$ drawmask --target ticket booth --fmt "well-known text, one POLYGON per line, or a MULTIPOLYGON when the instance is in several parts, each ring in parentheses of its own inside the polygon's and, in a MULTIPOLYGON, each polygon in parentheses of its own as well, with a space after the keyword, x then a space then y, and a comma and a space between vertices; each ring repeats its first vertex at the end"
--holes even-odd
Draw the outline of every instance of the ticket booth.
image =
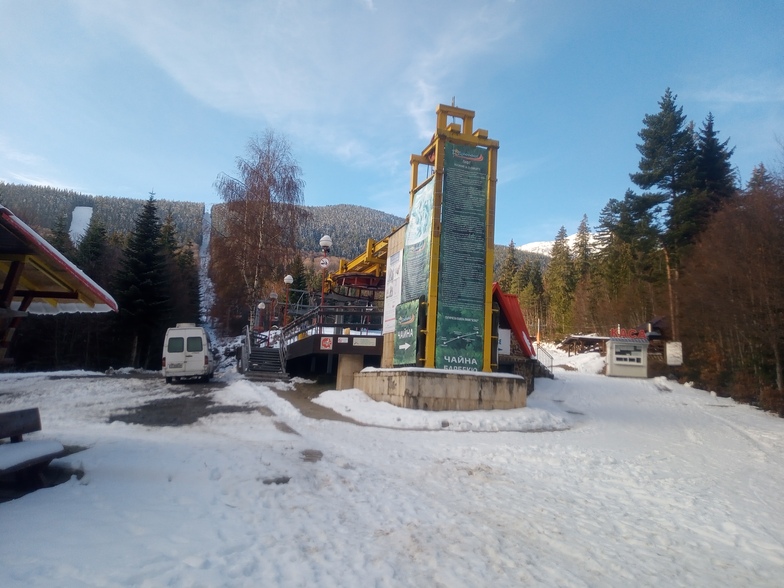
POLYGON ((606 376, 645 378, 648 378, 648 340, 643 338, 611 338, 607 341, 606 366, 606 376))

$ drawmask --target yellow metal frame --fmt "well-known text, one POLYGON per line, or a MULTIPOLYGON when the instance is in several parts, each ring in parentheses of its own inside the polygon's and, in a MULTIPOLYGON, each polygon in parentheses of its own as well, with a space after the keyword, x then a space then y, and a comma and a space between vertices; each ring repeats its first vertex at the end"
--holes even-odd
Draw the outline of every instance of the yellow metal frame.
POLYGON ((494 255, 495 202, 497 178, 497 156, 499 142, 488 138, 488 131, 481 129, 473 130, 474 111, 441 104, 436 109, 436 132, 431 142, 420 155, 412 154, 410 159, 411 173, 410 207, 413 203, 414 196, 420 185, 419 178, 419 165, 434 166, 433 221, 431 232, 430 273, 428 283, 428 309, 425 330, 426 337, 425 350, 425 367, 433 368, 435 364, 435 353, 436 305, 438 292, 438 263, 440 255, 441 220, 445 148, 447 142, 465 145, 486 147, 488 152, 488 176, 486 202, 486 248, 484 338, 484 358, 482 372, 492 372, 492 286, 494 255), (450 117, 461 122, 447 122, 450 117))
POLYGON ((350 261, 340 260, 339 268, 335 275, 350 273, 361 273, 373 275, 380 278, 386 272, 386 262, 389 236, 377 241, 368 238, 366 245, 366 250, 354 259, 350 261))

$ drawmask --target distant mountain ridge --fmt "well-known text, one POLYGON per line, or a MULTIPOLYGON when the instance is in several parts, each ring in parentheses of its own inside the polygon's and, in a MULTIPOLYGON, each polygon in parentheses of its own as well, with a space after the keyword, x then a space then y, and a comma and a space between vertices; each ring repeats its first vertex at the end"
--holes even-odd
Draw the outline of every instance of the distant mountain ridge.
MULTIPOLYGON (((103 224, 109 233, 130 233, 134 228, 136 219, 147 199, 139 199, 86 195, 74 191, 42 186, 19 185, 0 182, 0 203, 8 208, 21 219, 36 230, 52 230, 61 217, 66 216, 67 226, 71 226, 74 210, 78 207, 88 207, 93 209, 92 215, 103 224)), ((205 207, 205 203, 156 199, 159 216, 163 221, 170 212, 179 237, 184 242, 190 240, 200 245, 202 241, 202 226, 205 207)))
MULTIPOLYGON (((49 187, 9 184, 0 182, 0 204, 6 206, 34 229, 52 230, 59 218, 65 214, 70 225, 76 207, 93 207, 93 213, 104 225, 109 232, 127 233, 133 230, 136 218, 147 199, 138 199, 90 195, 49 187)), ((330 253, 335 256, 352 259, 364 251, 368 239, 380 240, 404 224, 405 218, 364 206, 348 204, 304 206, 308 216, 300 228, 298 247, 302 252, 320 252, 319 239, 326 234, 334 240, 330 253)), ((199 202, 161 200, 157 200, 159 215, 164 218, 170 211, 181 240, 185 241, 189 239, 198 244, 202 243, 202 222, 206 204, 199 202)), ((526 244, 517 247, 521 261, 530 257, 545 262, 549 258, 553 241, 526 244)), ((495 266, 503 257, 506 246, 495 244, 495 266)))
MULTIPOLYGON (((518 246, 516 246, 516 249, 523 252, 527 252, 545 256, 549 258, 551 256, 552 250, 555 240, 550 241, 545 241, 533 242, 518 246)), ((574 234, 567 237, 567 243, 570 249, 574 249, 575 243, 577 238, 577 234, 574 234)), ((594 234, 591 233, 589 243, 591 247, 596 247, 596 239, 594 234)))
MULTIPOLYGON (((138 199, 90 195, 51 187, 11 184, 0 182, 0 202, 33 228, 44 233, 53 229, 60 218, 65 216, 69 227, 73 223, 75 209, 79 207, 92 208, 92 215, 103 223, 109 233, 128 233, 134 229, 135 222, 147 199, 142 197, 138 199)), ((388 213, 358 205, 339 204, 323 206, 303 206, 307 213, 307 219, 300 228, 298 247, 303 251, 320 251, 319 240, 326 233, 333 239, 332 255, 352 259, 365 250, 367 239, 381 239, 403 224, 405 219, 388 213)), ((200 202, 176 201, 156 199, 160 220, 164 219, 171 212, 179 238, 184 242, 190 240, 201 245, 205 204, 200 202)))
POLYGON ((352 259, 364 251, 368 239, 380 240, 405 223, 404 218, 360 205, 339 204, 320 206, 304 206, 309 216, 300 229, 299 248, 304 251, 319 251, 319 241, 323 235, 329 235, 333 242, 331 253, 335 256, 352 259))

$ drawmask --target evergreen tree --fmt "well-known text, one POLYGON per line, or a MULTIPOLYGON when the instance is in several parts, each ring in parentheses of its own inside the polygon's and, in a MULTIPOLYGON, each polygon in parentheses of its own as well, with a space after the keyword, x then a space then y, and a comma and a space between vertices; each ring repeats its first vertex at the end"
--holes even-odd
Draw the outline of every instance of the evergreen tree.
POLYGON ((195 260, 193 243, 189 242, 188 246, 181 246, 172 211, 170 208, 160 228, 160 248, 165 260, 168 277, 170 275, 168 296, 170 300, 172 315, 170 321, 173 325, 181 322, 198 323, 200 318, 200 294, 198 280, 198 268, 195 260))
POLYGON ((170 209, 161 225, 160 234, 160 241, 162 250, 164 254, 172 258, 176 256, 177 251, 179 247, 177 232, 172 212, 170 209))
POLYGON ((177 314, 172 322, 186 322, 199 323, 201 318, 201 294, 198 263, 195 255, 196 245, 190 241, 176 252, 176 262, 178 285, 174 290, 176 295, 180 302, 177 314))
POLYGON ((529 327, 533 328, 532 320, 536 320, 538 326, 546 317, 546 300, 544 288, 544 280, 540 263, 529 259, 524 262, 516 274, 512 290, 517 296, 524 315, 529 322, 529 327))
POLYGON ((54 247, 67 258, 72 261, 76 258, 76 248, 70 236, 68 216, 64 214, 58 217, 52 232, 50 243, 54 247))
POLYGON ((557 235, 552 248, 550 262, 544 275, 544 283, 548 301, 550 333, 558 338, 566 334, 572 329, 572 314, 573 296, 576 284, 575 279, 574 265, 567 239, 566 229, 562 226, 557 235))
POLYGON ((733 196, 737 192, 736 177, 730 162, 730 158, 734 152, 734 148, 728 149, 729 138, 720 144, 718 137, 718 132, 714 130, 714 118, 710 112, 699 132, 697 140, 698 155, 697 160, 697 178, 701 188, 707 191, 713 204, 711 212, 718 210, 720 204, 733 196))
POLYGON ((693 134, 685 123, 686 119, 681 107, 675 104, 676 97, 668 87, 659 103, 660 111, 653 115, 647 114, 643 120, 645 127, 637 134, 643 141, 636 146, 642 157, 639 163, 639 172, 630 175, 633 182, 643 190, 649 190, 655 186, 670 200, 690 190, 693 185, 696 161, 695 157, 696 153, 693 134))
POLYGON ((515 277, 519 270, 519 266, 517 261, 515 245, 513 240, 511 240, 502 264, 498 281, 502 291, 506 293, 516 293, 514 289, 515 283, 515 277))
POLYGON ((584 214, 577 231, 572 254, 578 279, 581 279, 587 275, 590 269, 591 263, 591 235, 588 223, 588 217, 584 214))
POLYGON ((90 219, 88 227, 78 246, 76 254, 76 263, 86 274, 104 287, 108 284, 110 277, 108 273, 109 269, 104 262, 104 258, 108 247, 108 241, 107 232, 101 221, 94 215, 90 219))
POLYGON ((767 189, 774 184, 775 180, 763 163, 761 163, 753 169, 751 176, 747 185, 746 192, 751 192, 757 190, 761 191, 767 189))
POLYGON ((304 291, 307 289, 308 279, 305 266, 301 255, 297 254, 294 257, 289 268, 289 272, 292 276, 294 280, 290 288, 294 290, 300 290, 304 291))
POLYGON ((160 366, 160 352, 165 331, 170 322, 169 277, 166 260, 161 243, 161 227, 156 215, 157 208, 153 192, 135 221, 135 229, 131 234, 116 279, 116 297, 120 310, 119 315, 121 330, 131 343, 130 360, 132 366, 158 370, 160 366))
POLYGON ((697 154, 694 181, 691 190, 675 197, 671 204, 668 222, 668 232, 667 241, 677 254, 696 241, 697 237, 706 227, 711 216, 717 212, 723 203, 733 196, 736 192, 735 176, 730 163, 730 158, 735 149, 727 149, 728 140, 722 143, 718 142, 718 134, 714 129, 714 117, 710 113, 696 137, 697 154))

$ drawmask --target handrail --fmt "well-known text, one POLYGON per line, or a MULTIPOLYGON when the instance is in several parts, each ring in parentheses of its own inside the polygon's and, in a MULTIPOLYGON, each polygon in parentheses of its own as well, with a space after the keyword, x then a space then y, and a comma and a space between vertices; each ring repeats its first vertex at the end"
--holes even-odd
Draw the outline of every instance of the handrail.
POLYGON ((543 348, 541 346, 538 342, 536 348, 537 360, 544 365, 551 373, 553 368, 553 359, 552 355, 543 348), (545 364, 540 357, 540 353, 546 357, 547 363, 545 364))
POLYGON ((243 328, 243 332, 245 339, 245 343, 241 347, 241 353, 242 355, 240 360, 241 372, 247 371, 247 367, 249 364, 251 341, 249 325, 245 325, 243 328))
POLYGON ((340 334, 339 330, 346 328, 352 328, 364 331, 376 330, 381 331, 383 324, 383 311, 373 306, 322 305, 314 308, 307 313, 298 317, 281 329, 281 346, 287 346, 298 339, 301 333, 314 334, 325 333, 325 329, 330 329, 333 334, 340 334))

